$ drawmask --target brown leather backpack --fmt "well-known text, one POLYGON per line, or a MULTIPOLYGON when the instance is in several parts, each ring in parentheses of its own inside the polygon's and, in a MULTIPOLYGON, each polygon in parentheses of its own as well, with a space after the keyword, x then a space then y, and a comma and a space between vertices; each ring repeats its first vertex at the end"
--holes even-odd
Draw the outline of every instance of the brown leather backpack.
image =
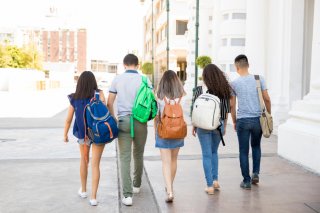
POLYGON ((180 98, 177 103, 176 100, 174 104, 170 104, 170 100, 169 102, 166 98, 164 98, 165 104, 162 116, 160 113, 157 129, 159 137, 165 139, 182 139, 186 137, 187 133, 187 126, 185 121, 184 120, 183 112, 181 104, 180 105, 181 98, 180 98))

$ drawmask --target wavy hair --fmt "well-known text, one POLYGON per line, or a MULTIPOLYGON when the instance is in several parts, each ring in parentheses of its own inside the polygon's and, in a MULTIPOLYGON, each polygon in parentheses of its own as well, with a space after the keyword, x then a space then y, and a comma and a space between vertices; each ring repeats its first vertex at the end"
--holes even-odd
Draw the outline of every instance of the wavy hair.
POLYGON ((208 64, 204 69, 202 75, 203 80, 208 89, 209 93, 215 94, 217 96, 221 99, 228 99, 231 97, 231 93, 232 89, 224 73, 214 64, 208 64))
POLYGON ((157 90, 157 97, 162 100, 165 96, 166 97, 172 100, 183 96, 186 94, 182 84, 180 80, 175 72, 171 70, 167 70, 169 71, 165 71, 159 83, 157 90))

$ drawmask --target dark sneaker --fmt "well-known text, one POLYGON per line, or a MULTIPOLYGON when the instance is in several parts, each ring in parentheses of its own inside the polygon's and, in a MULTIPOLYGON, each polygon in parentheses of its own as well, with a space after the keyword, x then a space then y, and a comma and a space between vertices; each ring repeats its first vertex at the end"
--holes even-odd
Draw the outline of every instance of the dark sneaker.
POLYGON ((244 182, 242 181, 240 185, 240 187, 244 189, 249 190, 251 189, 251 183, 249 182, 244 182))
POLYGON ((252 184, 258 184, 259 182, 259 175, 257 173, 253 173, 252 176, 252 184))

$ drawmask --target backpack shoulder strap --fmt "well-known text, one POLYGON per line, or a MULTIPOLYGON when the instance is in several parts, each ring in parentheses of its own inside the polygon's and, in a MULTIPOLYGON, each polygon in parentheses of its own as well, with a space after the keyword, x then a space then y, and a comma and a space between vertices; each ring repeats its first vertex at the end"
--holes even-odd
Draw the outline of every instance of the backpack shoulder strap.
POLYGON ((141 74, 142 78, 142 83, 143 83, 147 86, 149 87, 148 80, 146 76, 142 75, 141 74))
POLYGON ((97 90, 96 89, 94 97, 96 100, 100 100, 100 92, 97 90))

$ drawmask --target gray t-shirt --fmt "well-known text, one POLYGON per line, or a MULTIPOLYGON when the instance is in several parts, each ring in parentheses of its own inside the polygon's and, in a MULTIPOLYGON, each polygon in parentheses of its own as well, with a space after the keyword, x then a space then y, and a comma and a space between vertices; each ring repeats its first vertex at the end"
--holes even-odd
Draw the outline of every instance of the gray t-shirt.
MULTIPOLYGON (((243 118, 247 118, 258 117, 261 115, 260 103, 259 101, 258 92, 256 86, 256 81, 254 77, 254 75, 249 74, 249 75, 241 77, 241 76, 232 82, 231 81, 231 86, 233 90, 233 94, 232 95, 237 97, 238 102, 237 119, 243 118)), ((264 78, 260 75, 261 87, 262 91, 267 89, 266 84, 264 78)))
POLYGON ((126 72, 115 77, 113 81, 109 90, 110 93, 113 93, 117 95, 117 106, 118 116, 123 116, 130 115, 132 112, 133 105, 136 97, 136 95, 141 85, 142 81, 142 76, 135 70, 127 70, 126 72))

